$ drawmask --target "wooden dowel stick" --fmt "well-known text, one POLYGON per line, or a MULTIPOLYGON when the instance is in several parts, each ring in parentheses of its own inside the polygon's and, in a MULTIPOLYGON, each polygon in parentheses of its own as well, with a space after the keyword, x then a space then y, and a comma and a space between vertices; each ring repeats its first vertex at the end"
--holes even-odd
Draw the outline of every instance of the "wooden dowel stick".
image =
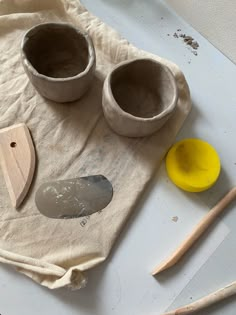
POLYGON ((171 267, 177 263, 180 259, 196 241, 207 229, 210 225, 225 208, 228 205, 235 199, 236 195, 236 187, 235 187, 229 191, 224 197, 222 200, 217 203, 217 205, 212 208, 203 218, 197 225, 192 232, 187 238, 176 250, 170 257, 157 267, 153 270, 152 275, 155 275, 171 267))
POLYGON ((204 297, 192 303, 172 311, 168 312, 162 315, 184 315, 191 314, 197 311, 199 311, 207 307, 225 299, 236 294, 236 281, 223 288, 204 297))

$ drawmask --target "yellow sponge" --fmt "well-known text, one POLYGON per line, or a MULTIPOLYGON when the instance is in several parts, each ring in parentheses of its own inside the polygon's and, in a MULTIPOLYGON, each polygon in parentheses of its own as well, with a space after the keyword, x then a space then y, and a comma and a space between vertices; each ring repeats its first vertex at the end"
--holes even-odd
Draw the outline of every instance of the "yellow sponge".
POLYGON ((220 159, 215 149, 211 145, 204 141, 199 139, 186 139, 176 143, 169 151, 166 158, 166 167, 168 175, 174 184, 186 191, 193 192, 200 192, 208 189, 213 186, 217 179, 220 173, 220 159))

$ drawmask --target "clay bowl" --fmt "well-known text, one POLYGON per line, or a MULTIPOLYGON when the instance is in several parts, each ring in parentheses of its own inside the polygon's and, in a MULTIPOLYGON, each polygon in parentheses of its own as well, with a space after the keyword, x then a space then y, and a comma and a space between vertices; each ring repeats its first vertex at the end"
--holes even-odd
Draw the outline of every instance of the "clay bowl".
POLYGON ((21 48, 22 61, 25 70, 31 82, 41 95, 51 100, 58 102, 69 102, 77 100, 86 92, 90 85, 93 77, 95 66, 95 54, 93 45, 91 40, 87 34, 69 24, 63 23, 43 23, 31 28, 25 35, 22 41, 21 48))
POLYGON ((149 135, 160 129, 173 113, 176 107, 178 96, 178 92, 174 76, 168 68, 162 64, 152 59, 137 59, 123 62, 114 68, 109 74, 104 82, 103 93, 103 109, 106 120, 112 129, 117 133, 124 136, 135 137, 140 137, 149 135))

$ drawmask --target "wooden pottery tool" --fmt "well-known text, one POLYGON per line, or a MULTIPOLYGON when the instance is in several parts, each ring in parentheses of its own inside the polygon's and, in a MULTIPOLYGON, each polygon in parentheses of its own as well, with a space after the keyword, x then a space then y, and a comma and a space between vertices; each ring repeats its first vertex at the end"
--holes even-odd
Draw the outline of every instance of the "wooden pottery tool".
POLYGON ((90 215, 105 208, 109 204, 112 199, 113 193, 113 188, 109 180, 102 175, 90 176, 72 179, 55 181, 42 184, 36 192, 35 201, 38 210, 44 215, 50 218, 65 219, 81 217, 90 215))
POLYGON ((35 152, 32 140, 30 134, 29 130, 25 124, 21 123, 21 124, 14 125, 0 130, 0 161, 6 183, 7 187, 13 207, 18 208, 24 199, 28 191, 31 184, 35 168, 35 152))
POLYGON ((212 305, 236 294, 236 281, 232 283, 223 288, 204 297, 192 303, 172 311, 168 312, 162 315, 184 315, 191 314, 195 312, 200 311, 207 307, 212 305))
POLYGON ((152 275, 155 275, 175 265, 188 250, 197 240, 207 229, 214 221, 217 217, 236 197, 236 187, 235 187, 229 191, 223 198, 223 199, 216 204, 203 218, 194 229, 192 232, 176 250, 173 254, 160 265, 153 270, 152 275))

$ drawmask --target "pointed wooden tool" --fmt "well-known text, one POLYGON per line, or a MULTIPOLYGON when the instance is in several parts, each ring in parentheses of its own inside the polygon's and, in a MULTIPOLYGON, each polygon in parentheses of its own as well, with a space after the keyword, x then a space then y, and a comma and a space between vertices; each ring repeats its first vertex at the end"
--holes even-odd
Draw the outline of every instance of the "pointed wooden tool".
POLYGON ((28 129, 26 125, 22 123, 5 128, 0 130, 0 161, 4 176, 11 200, 13 207, 17 208, 21 204, 25 197, 29 189, 33 177, 35 166, 35 152, 32 140, 28 129))
POLYGON ((223 211, 236 197, 236 187, 234 187, 206 214, 193 230, 191 233, 175 251, 171 256, 153 270, 152 275, 155 275, 171 267, 176 264, 189 249, 199 238, 223 211))
POLYGON ((232 296, 236 294, 236 281, 232 283, 223 288, 204 297, 192 303, 172 311, 166 313, 161 315, 183 315, 192 314, 212 305, 232 296))

